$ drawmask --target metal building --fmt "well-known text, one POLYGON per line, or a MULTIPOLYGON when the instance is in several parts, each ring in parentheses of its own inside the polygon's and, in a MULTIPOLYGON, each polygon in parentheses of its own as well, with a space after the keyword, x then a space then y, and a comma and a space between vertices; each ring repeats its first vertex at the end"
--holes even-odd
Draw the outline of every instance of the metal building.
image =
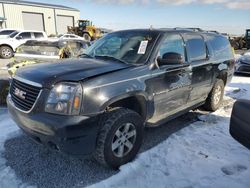
POLYGON ((0 0, 0 27, 5 28, 13 28, 33 30, 37 30, 46 31, 47 35, 56 34, 62 34, 67 32, 67 26, 75 26, 80 17, 80 11, 76 9, 60 5, 55 5, 43 3, 25 1, 17 0, 0 0))

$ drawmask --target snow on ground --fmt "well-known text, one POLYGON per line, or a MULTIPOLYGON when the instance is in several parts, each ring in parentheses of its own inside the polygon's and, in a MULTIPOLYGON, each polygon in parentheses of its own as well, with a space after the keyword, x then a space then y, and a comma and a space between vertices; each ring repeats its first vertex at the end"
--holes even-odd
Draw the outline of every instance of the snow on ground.
MULTIPOLYGON (((232 83, 225 89, 226 96, 222 107, 217 112, 206 115, 201 115, 198 121, 183 129, 173 134, 169 138, 153 148, 141 154, 132 162, 121 167, 119 173, 105 180, 91 186, 91 188, 130 187, 137 187, 148 188, 146 187, 169 188, 205 187, 236 188, 250 188, 250 151, 245 148, 235 141, 229 134, 229 125, 231 109, 235 99, 242 98, 250 99, 250 77, 234 77, 232 83)), ((19 130, 12 120, 10 120, 8 115, 4 109, 0 109, 0 188, 29 187, 29 185, 22 181, 15 175, 15 171, 6 165, 6 159, 3 158, 4 143, 7 139, 19 135, 19 130)))
POLYGON ((149 188, 153 187, 162 188, 190 187, 195 188, 215 187, 226 188, 250 188, 250 151, 242 146, 234 140, 232 138, 229 133, 229 125, 231 110, 234 100, 231 98, 246 98, 250 99, 250 78, 240 77, 234 77, 233 81, 226 89, 226 95, 224 105, 221 109, 214 113, 200 116, 200 120, 174 134, 157 146, 143 153, 134 161, 121 167, 119 173, 97 184, 91 186, 91 188, 130 187, 138 187, 149 188))
POLYGON ((2 155, 4 150, 4 142, 8 139, 12 137, 14 137, 18 134, 19 130, 17 126, 15 124, 9 117, 10 116, 6 113, 6 109, 0 108, 0 187, 3 188, 14 188, 18 187, 23 188, 21 187, 26 188, 29 186, 27 185, 22 183, 16 176, 14 171, 9 167, 5 165, 6 161, 3 157, 2 155))

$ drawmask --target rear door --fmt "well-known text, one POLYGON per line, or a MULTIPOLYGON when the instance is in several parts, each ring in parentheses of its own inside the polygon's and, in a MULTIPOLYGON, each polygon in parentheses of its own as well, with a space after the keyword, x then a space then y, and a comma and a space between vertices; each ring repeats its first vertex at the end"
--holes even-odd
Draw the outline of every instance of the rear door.
POLYGON ((207 96, 211 89, 211 86, 213 74, 212 68, 212 63, 209 59, 208 49, 204 39, 202 35, 196 34, 185 34, 184 36, 186 44, 187 51, 188 57, 188 62, 191 64, 192 68, 192 89, 190 95, 189 102, 193 104, 195 104, 204 101, 207 97, 207 96))

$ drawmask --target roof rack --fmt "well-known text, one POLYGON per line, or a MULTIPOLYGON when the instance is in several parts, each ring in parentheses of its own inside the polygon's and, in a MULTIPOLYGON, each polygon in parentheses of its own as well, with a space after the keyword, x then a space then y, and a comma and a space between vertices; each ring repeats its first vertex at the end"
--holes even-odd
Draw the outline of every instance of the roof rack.
MULTIPOLYGON (((210 33, 221 34, 223 34, 215 30, 204 30, 200 28, 191 28, 193 27, 187 28, 180 27, 177 27, 171 29, 177 30, 183 30, 197 32, 203 32, 210 33)), ((170 29, 172 28, 160 28, 163 29, 170 29)))

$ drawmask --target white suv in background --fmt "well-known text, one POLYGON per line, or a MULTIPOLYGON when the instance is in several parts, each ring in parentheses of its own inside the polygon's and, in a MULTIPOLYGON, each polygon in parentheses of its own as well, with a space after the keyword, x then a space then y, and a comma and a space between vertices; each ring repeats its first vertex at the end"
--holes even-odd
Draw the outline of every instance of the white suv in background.
POLYGON ((30 31, 24 30, 22 31, 16 31, 12 33, 7 37, 9 38, 1 39, 0 40, 0 57, 6 59, 11 58, 17 47, 24 43, 28 40, 33 39, 31 40, 38 39, 46 39, 47 37, 46 33, 41 31, 30 31))
POLYGON ((1 29, 0 32, 0 36, 1 40, 3 38, 8 38, 9 35, 14 32, 18 30, 17 29, 5 28, 3 29, 1 29))

